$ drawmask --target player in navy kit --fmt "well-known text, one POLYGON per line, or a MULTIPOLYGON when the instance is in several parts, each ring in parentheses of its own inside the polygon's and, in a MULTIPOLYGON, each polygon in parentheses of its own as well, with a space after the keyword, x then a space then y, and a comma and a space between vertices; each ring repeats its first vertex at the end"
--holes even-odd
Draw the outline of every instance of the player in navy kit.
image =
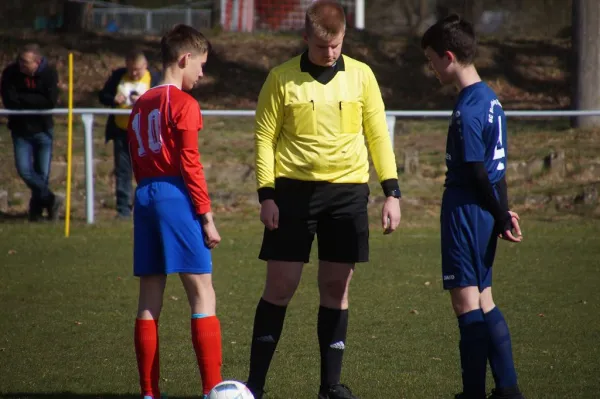
POLYGON ((458 320, 460 335, 459 345, 462 371, 463 392, 456 398, 467 399, 486 399, 485 381, 487 364, 489 360, 496 386, 491 395, 492 399, 522 399, 514 366, 509 330, 502 313, 494 304, 491 291, 492 269, 498 237, 517 244, 522 240, 518 214, 509 210, 505 177, 507 149, 507 139, 505 115, 501 105, 492 89, 482 82, 473 63, 476 47, 476 41, 472 26, 454 14, 439 21, 427 30, 422 39, 422 47, 431 67, 442 84, 455 84, 460 91, 451 119, 447 139, 446 159, 447 171, 441 211, 441 236, 443 287, 450 292, 452 304, 458 320))

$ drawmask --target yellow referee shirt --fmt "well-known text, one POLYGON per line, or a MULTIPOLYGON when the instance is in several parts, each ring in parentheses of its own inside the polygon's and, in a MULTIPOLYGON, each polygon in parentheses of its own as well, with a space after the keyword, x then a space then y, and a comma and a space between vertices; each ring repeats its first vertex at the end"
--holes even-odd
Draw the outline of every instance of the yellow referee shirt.
POLYGON ((380 182, 390 179, 397 179, 397 170, 386 122, 384 106, 378 84, 371 69, 365 64, 346 56, 340 56, 338 71, 332 79, 324 85, 302 69, 301 63, 308 61, 305 53, 271 70, 259 96, 255 123, 256 169, 258 188, 273 188, 276 178, 283 177, 307 181, 325 181, 333 183, 366 183, 369 178, 368 153, 365 138, 380 182))

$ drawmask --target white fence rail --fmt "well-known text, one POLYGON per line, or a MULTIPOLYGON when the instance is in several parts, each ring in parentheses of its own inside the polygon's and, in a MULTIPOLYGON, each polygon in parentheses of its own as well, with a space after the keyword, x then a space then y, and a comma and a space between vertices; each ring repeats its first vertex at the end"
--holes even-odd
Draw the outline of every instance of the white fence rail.
POLYGON ((127 33, 161 33, 178 23, 184 23, 195 27, 199 29, 210 29, 211 25, 211 18, 212 11, 209 9, 194 9, 190 8, 180 9, 171 8, 159 9, 143 9, 133 8, 116 7, 112 8, 93 8, 91 22, 93 30, 102 30, 115 31, 127 33))
MULTIPOLYGON (((94 115, 101 115, 118 114, 125 115, 130 114, 132 110, 124 109, 90 108, 77 108, 72 110, 73 114, 81 116, 84 128, 86 195, 86 219, 89 224, 94 223, 94 191, 93 168, 93 125, 94 115)), ((506 116, 525 117, 560 117, 583 116, 600 116, 600 110, 545 110, 541 111, 531 110, 505 110, 506 116)), ((450 118, 452 110, 427 111, 423 110, 408 111, 386 111, 387 121, 390 138, 393 144, 395 122, 397 118, 450 118)), ((14 110, 0 109, 0 115, 22 114, 29 115, 49 114, 56 115, 67 115, 69 111, 66 107, 48 110, 14 110)), ((202 110, 203 116, 250 117, 255 115, 255 110, 202 110)))

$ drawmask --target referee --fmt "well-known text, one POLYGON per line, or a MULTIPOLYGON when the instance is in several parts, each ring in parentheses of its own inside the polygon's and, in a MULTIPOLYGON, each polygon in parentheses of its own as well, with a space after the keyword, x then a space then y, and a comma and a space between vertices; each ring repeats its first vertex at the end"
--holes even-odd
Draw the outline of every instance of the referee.
POLYGON ((260 217, 265 226, 263 241, 259 257, 267 262, 266 284, 255 313, 248 385, 256 399, 261 399, 269 366, 281 334, 287 307, 300 281, 303 265, 308 262, 315 233, 318 238, 320 304, 317 328, 321 359, 321 379, 319 399, 355 399, 348 387, 340 383, 340 377, 348 323, 348 288, 356 262, 368 262, 369 228, 367 215, 369 167, 367 144, 386 198, 381 215, 384 234, 392 233, 400 223, 400 196, 395 159, 388 133, 382 97, 374 74, 367 65, 341 54, 346 24, 343 8, 334 0, 317 0, 310 5, 306 13, 304 38, 307 44, 306 52, 274 68, 268 76, 259 95, 255 124, 256 170, 259 200, 261 204, 260 217))

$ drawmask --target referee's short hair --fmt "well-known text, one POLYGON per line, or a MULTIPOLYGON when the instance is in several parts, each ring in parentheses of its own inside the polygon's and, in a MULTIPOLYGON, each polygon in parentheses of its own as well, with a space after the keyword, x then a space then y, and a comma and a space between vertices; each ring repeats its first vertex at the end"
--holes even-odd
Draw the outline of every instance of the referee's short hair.
POLYGON ((307 35, 313 34, 320 38, 329 39, 345 32, 346 24, 346 19, 343 7, 337 0, 315 0, 308 8, 306 12, 305 23, 305 27, 307 35))

